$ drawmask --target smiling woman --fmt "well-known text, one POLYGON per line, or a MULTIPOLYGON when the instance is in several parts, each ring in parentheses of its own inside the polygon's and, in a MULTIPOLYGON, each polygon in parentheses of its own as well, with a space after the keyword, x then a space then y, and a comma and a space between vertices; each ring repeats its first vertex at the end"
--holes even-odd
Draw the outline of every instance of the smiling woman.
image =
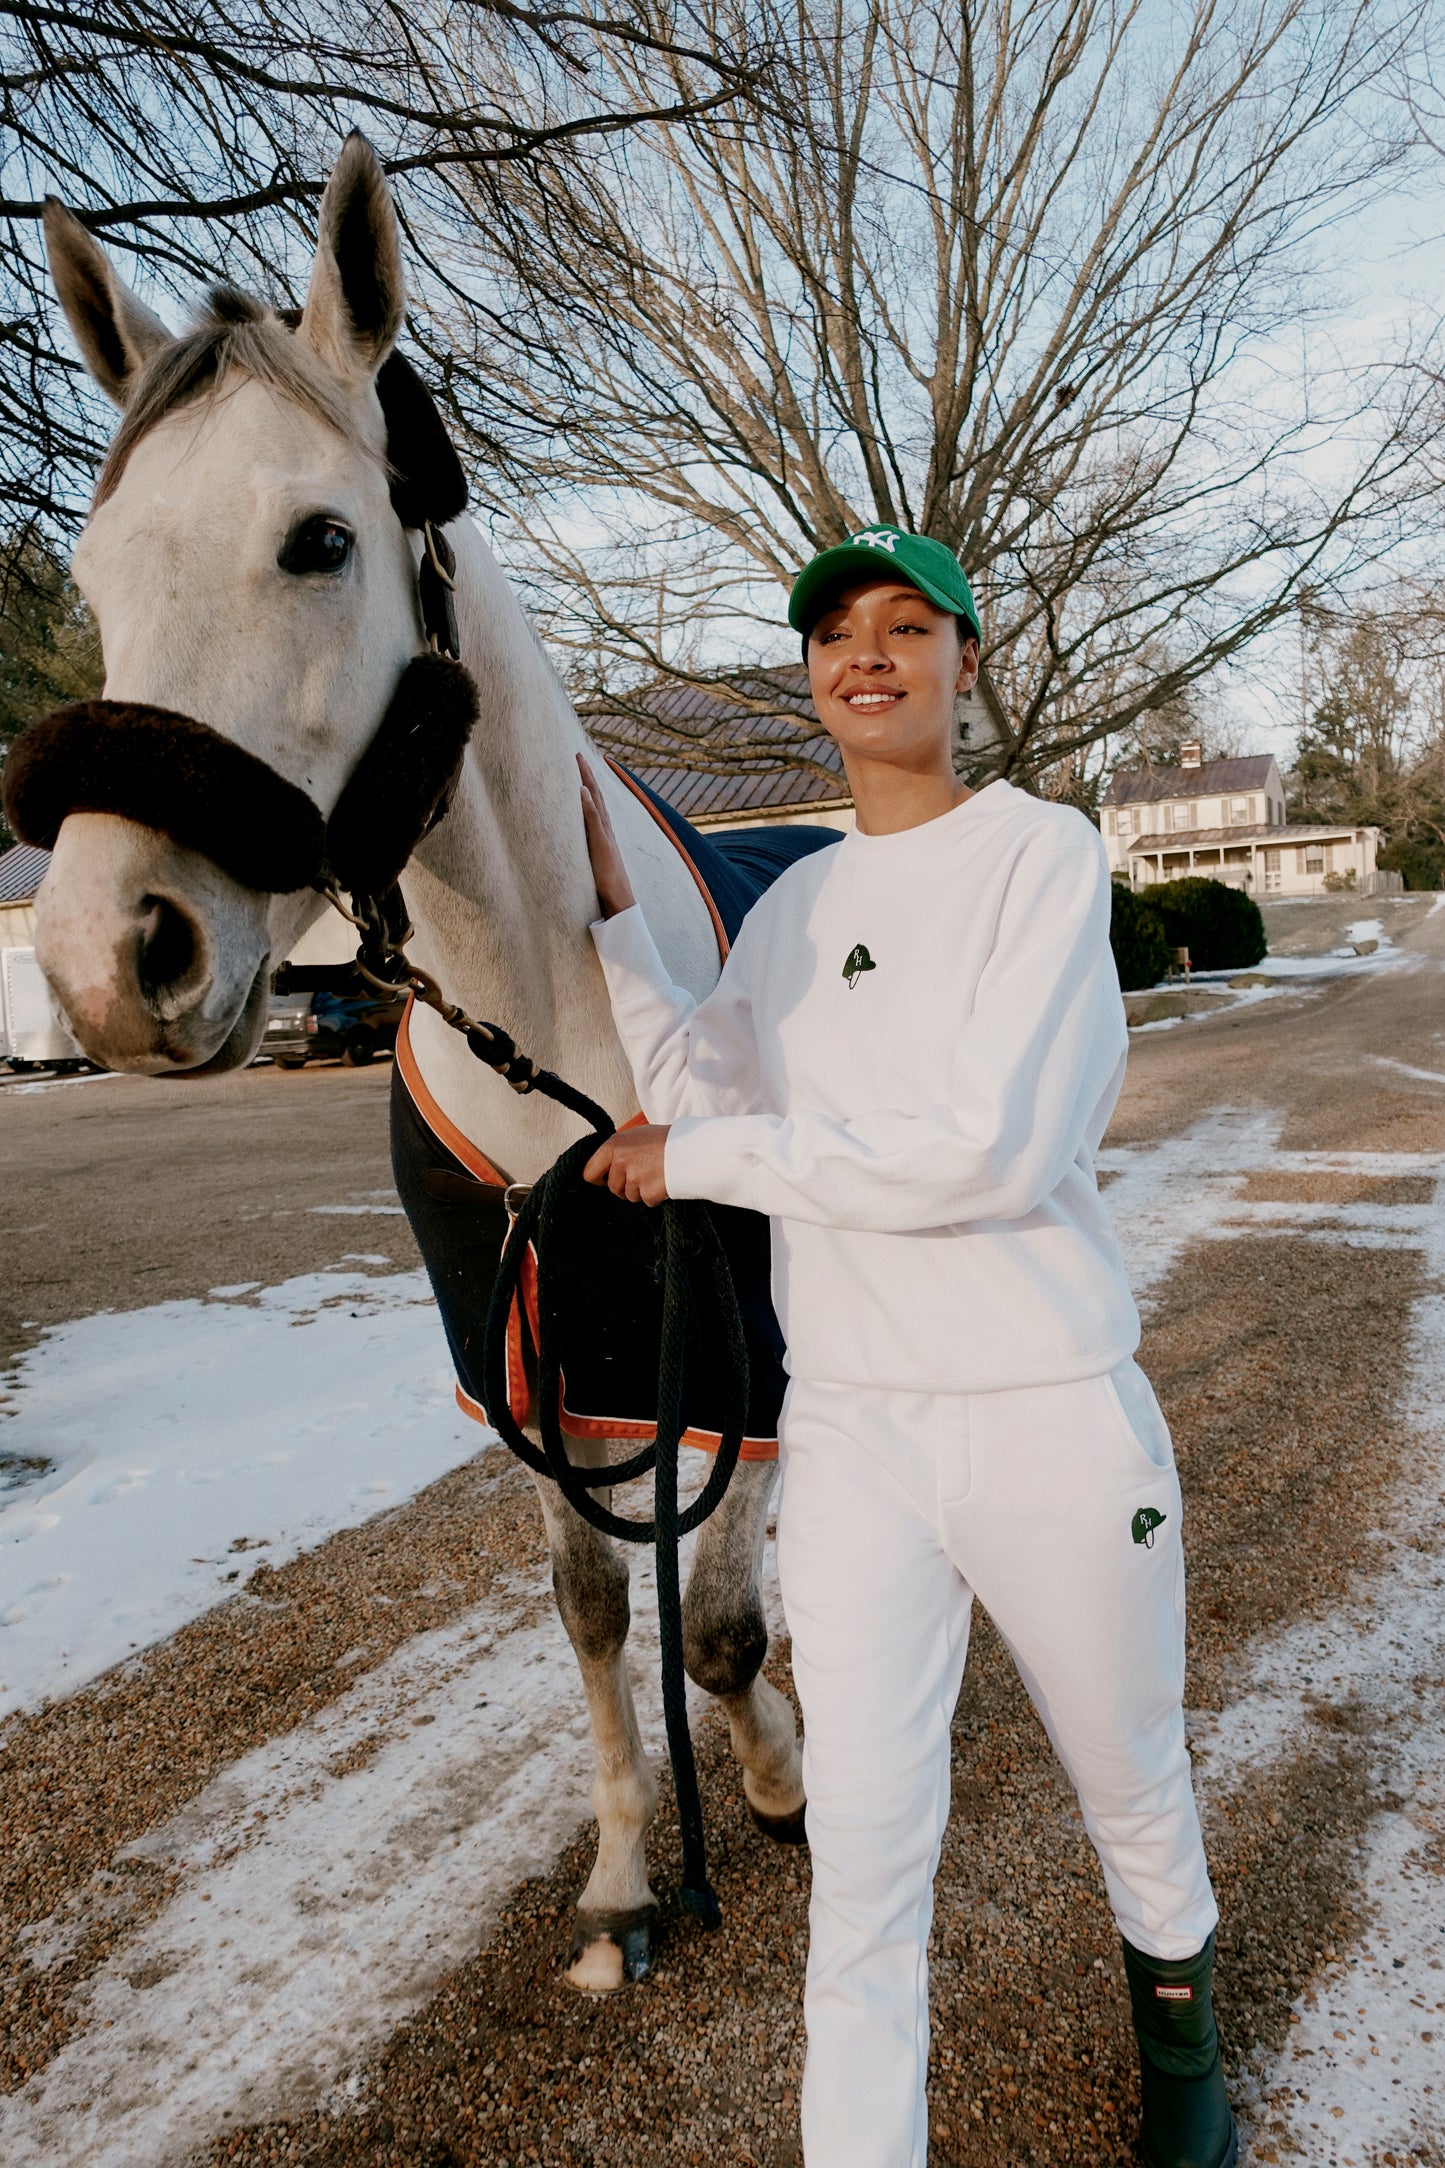
POLYGON ((860 828, 866 833, 885 833, 935 816, 972 795, 953 773, 954 701, 977 683, 980 644, 966 622, 886 572, 847 587, 826 604, 807 639, 810 687, 821 723, 840 748, 860 828))
POLYGON ((927 2156, 927 1938, 949 1795, 949 1743, 975 1591, 990 1609, 1079 1794, 1121 1930, 1141 2055, 1145 2168, 1227 2168, 1237 2152, 1209 1999, 1215 1909, 1194 1806, 1184 1729, 1181 1504, 1167 1428, 1133 1356, 1139 1323, 1092 1165, 1121 1084, 1127 1036, 1109 944, 1110 884, 1101 841, 1080 814, 998 783, 973 793, 952 773, 953 702, 978 676, 978 620, 963 572, 942 544, 882 526, 865 530, 804 568, 790 600, 820 721, 842 750, 858 821, 841 846, 791 867, 746 918, 714 993, 699 1006, 670 982, 640 912, 598 788, 584 774, 584 810, 603 917, 593 933, 648 1125, 618 1133, 590 1161, 587 1176, 644 1203, 694 1196, 771 1216, 776 1310, 790 1350, 777 1559, 803 1716, 812 1887, 802 2145, 810 2168, 922 2168, 927 2156))

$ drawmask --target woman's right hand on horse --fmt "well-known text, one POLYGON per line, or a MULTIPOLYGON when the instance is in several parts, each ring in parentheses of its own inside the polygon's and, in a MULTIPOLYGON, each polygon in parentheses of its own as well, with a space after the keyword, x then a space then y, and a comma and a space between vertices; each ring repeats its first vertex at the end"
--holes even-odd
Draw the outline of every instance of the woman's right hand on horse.
POLYGON ((615 835, 603 792, 585 756, 579 754, 577 758, 582 780, 582 808, 588 849, 602 916, 608 919, 632 907, 636 901, 623 856, 615 835))

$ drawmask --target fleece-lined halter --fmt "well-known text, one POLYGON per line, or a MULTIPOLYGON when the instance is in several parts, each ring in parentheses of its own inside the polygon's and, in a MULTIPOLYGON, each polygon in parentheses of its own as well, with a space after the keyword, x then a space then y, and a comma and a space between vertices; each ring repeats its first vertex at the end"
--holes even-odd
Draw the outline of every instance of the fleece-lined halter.
POLYGON ((429 649, 404 667, 387 709, 328 820, 304 791, 264 761, 192 717, 145 704, 98 699, 60 709, 25 732, 4 765, 2 798, 10 825, 23 842, 51 850, 67 815, 87 811, 121 816, 202 854, 243 885, 269 894, 338 886, 356 894, 381 897, 394 886, 415 846, 442 819, 477 713, 476 685, 461 663, 453 596, 454 557, 441 528, 464 511, 468 494, 462 467, 429 391, 406 358, 393 353, 375 379, 387 429, 392 505, 403 526, 422 535, 417 594, 429 649))

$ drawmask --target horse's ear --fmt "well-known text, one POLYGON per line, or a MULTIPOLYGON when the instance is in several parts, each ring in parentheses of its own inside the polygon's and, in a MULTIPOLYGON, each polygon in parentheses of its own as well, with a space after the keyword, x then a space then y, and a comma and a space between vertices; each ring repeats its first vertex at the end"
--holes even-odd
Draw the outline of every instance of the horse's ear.
POLYGON ((114 402, 124 409, 143 364, 173 337, 164 324, 138 300, 83 224, 55 197, 45 202, 44 231, 48 258, 57 293, 87 369, 114 402))
POLYGON ((378 157, 365 137, 355 131, 348 136, 327 183, 320 206, 318 246, 299 332, 345 378, 371 378, 386 358, 403 324, 405 297, 398 220, 378 157))

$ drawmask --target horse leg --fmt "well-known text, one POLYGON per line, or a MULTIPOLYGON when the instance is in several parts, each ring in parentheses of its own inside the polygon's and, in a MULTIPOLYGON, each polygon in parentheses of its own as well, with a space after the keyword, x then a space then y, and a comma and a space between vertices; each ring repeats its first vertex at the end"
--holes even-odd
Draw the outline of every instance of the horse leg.
POLYGON ((733 1749, 743 1769, 745 1797, 754 1819, 767 1834, 782 1842, 803 1843, 804 1794, 799 1741, 790 1705, 762 1673, 768 1638, 761 1596, 761 1573, 769 1504, 778 1473, 775 1462, 740 1462, 722 1504, 700 1531, 683 1607, 684 1653, 687 1671, 696 1683, 718 1698, 727 1714, 733 1749))
MULTIPOLYGON (((656 1810, 658 1786, 641 1741, 626 1665, 625 1648, 630 1622, 628 1567, 611 1540, 592 1528, 561 1498, 552 1482, 539 1478, 537 1485, 547 1529, 557 1607, 578 1660, 587 1699, 595 1754, 592 1803, 598 1826, 598 1849, 592 1872, 579 1900, 565 1979, 582 1992, 610 1993, 647 1973, 656 1900, 647 1880, 645 1837, 656 1810)), ((573 1440, 568 1442, 575 1463, 593 1467, 607 1457, 606 1448, 573 1440)), ((595 1494, 604 1504, 611 1494, 603 1489, 595 1494)))

